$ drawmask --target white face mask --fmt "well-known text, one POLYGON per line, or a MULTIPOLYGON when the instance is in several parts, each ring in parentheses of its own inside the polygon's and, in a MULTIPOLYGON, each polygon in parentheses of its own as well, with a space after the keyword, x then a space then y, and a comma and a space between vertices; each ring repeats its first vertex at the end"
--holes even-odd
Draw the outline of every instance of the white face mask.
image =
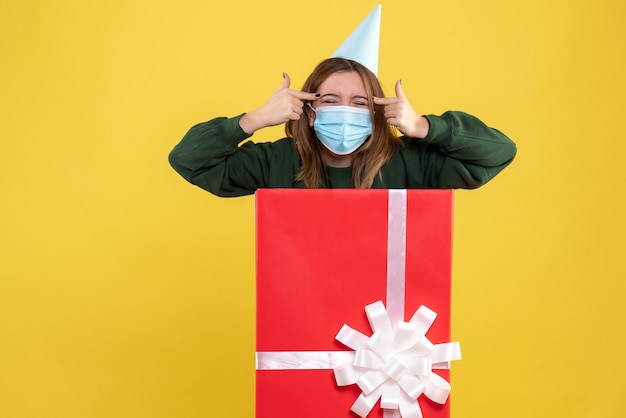
POLYGON ((369 109, 362 109, 349 106, 321 106, 316 109, 312 109, 316 112, 316 118, 314 124, 314 129, 321 143, 332 152, 338 155, 346 155, 351 153, 358 149, 372 133, 372 123, 369 109))

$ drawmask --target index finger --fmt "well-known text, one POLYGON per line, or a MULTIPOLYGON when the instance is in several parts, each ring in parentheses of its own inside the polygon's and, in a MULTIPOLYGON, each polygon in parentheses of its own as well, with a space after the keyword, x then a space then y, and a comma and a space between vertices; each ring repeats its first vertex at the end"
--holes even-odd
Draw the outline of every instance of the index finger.
POLYGON ((373 100, 375 104, 380 105, 387 105, 396 103, 399 100, 396 98, 392 97, 386 98, 374 97, 373 100))
POLYGON ((291 90, 292 95, 297 98, 301 100, 308 101, 313 101, 317 100, 320 96, 319 94, 315 93, 310 93, 297 90, 291 90))

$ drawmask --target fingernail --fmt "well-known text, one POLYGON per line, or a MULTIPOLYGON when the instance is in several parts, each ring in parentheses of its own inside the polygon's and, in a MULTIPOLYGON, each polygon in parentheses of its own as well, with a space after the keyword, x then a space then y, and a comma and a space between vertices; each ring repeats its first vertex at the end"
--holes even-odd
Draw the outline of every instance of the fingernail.
POLYGON ((320 93, 316 93, 315 96, 315 97, 319 97, 322 95, 320 93))
POLYGON ((286 74, 284 71, 282 74, 283 79, 285 79, 286 75, 286 74))

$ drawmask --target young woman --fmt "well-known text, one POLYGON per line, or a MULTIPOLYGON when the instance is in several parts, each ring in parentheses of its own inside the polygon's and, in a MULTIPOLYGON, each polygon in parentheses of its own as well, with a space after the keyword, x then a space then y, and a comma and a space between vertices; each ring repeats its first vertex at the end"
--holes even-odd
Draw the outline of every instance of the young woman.
POLYGON ((218 118, 193 126, 169 155, 170 164, 186 180, 218 196, 239 196, 253 193, 260 188, 476 188, 486 183, 509 164, 516 154, 516 145, 498 130, 489 127, 476 118, 465 113, 449 111, 440 116, 419 116, 403 94, 401 82, 396 83, 396 96, 386 99, 376 75, 357 62, 341 58, 330 58, 320 63, 307 79, 301 91, 291 90, 289 77, 285 75, 283 84, 264 105, 257 109, 234 118, 218 118), (285 123, 287 137, 273 142, 262 143, 242 142, 264 127, 279 125, 285 123))

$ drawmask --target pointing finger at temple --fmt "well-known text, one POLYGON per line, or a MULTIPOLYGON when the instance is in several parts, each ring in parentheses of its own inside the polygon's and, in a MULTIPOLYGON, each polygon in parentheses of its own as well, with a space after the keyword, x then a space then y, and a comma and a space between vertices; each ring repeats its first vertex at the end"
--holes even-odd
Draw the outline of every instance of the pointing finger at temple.
MULTIPOLYGON (((290 94, 294 97, 300 100, 313 101, 319 98, 319 94, 303 92, 298 90, 290 90, 290 94)), ((289 89, 291 83, 291 79, 287 73, 283 73, 283 77, 284 79, 279 90, 285 90, 289 89)))

